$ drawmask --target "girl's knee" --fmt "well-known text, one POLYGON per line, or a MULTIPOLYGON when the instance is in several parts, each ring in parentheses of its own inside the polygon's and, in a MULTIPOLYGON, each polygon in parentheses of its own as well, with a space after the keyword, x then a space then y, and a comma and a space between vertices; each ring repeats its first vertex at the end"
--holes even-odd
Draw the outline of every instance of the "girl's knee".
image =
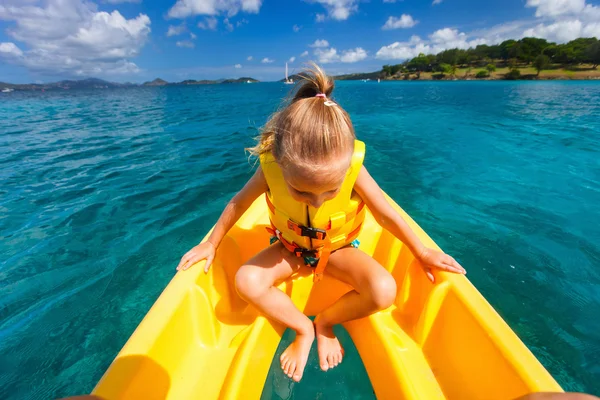
POLYGON ((235 279, 235 286, 238 293, 242 298, 249 300, 259 297, 270 286, 266 284, 267 278, 261 268, 251 265, 243 265, 236 274, 235 279))
POLYGON ((397 291, 396 283, 393 277, 388 272, 378 277, 371 283, 370 287, 371 297, 377 309, 380 310, 386 309, 394 303, 397 291))

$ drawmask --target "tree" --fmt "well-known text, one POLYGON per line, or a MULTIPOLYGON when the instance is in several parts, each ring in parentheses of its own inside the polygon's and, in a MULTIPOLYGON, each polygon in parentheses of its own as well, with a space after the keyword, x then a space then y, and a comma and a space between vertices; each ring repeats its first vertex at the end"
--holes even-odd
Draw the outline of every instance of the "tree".
POLYGON ((566 44, 572 49, 574 61, 576 63, 584 63, 589 61, 587 55, 588 57, 587 51, 589 47, 593 44, 597 42, 597 38, 578 38, 566 44))
POLYGON ((476 78, 486 78, 490 76, 489 72, 484 70, 480 70, 482 71, 478 71, 476 75, 476 78))
POLYGON ((456 65, 452 65, 450 71, 450 75, 453 77, 455 77, 457 69, 457 66, 456 65))
POLYGON ((459 61, 459 50, 457 49, 450 49, 442 52, 437 55, 437 61, 440 63, 444 63, 448 64, 453 65, 457 64, 459 61))
POLYGON ((390 76, 392 75, 391 70, 391 65, 383 65, 382 70, 382 71, 386 76, 390 76))
POLYGON ((471 53, 470 55, 469 52, 465 50, 458 49, 456 53, 456 64, 461 65, 469 65, 472 59, 471 53))
POLYGON ((587 57, 589 61, 592 65, 595 70, 600 63, 600 41, 596 41, 596 42, 591 44, 587 49, 587 57))
POLYGON ((420 78, 420 73, 424 71, 431 70, 428 57, 422 53, 419 54, 419 55, 408 62, 407 67, 415 71, 417 75, 417 78, 420 78))
POLYGON ((539 76, 540 72, 543 70, 548 68, 549 64, 549 57, 543 54, 539 54, 536 58, 534 62, 534 66, 537 71, 537 76, 539 76))
POLYGON ((520 78, 521 76, 521 74, 519 70, 515 68, 513 68, 509 73, 505 74, 505 79, 510 80, 516 80, 520 78))
POLYGON ((449 64, 445 63, 441 63, 437 66, 436 70, 442 73, 443 74, 450 74, 451 72, 452 66, 449 64))
POLYGON ((527 37, 520 40, 521 60, 529 63, 535 59, 538 55, 543 54, 543 50, 550 44, 545 39, 541 39, 532 37, 527 37))
POLYGON ((495 65, 490 63, 491 64, 487 64, 486 69, 490 74, 496 71, 496 67, 495 65))
POLYGON ((521 47, 521 43, 517 41, 511 39, 503 42, 500 45, 502 58, 505 60, 511 59, 521 59, 523 54, 521 47))
POLYGON ((543 54, 547 55, 550 59, 554 60, 558 52, 558 47, 557 45, 552 43, 543 50, 542 53, 543 54))

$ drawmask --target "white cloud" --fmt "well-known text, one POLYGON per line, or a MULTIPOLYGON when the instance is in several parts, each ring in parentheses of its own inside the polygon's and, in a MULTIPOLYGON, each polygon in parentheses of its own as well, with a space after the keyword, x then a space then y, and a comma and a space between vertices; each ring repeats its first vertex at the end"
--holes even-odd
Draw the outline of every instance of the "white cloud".
POLYGON ((238 28, 244 25, 244 24, 248 24, 250 22, 244 18, 245 19, 240 20, 236 22, 236 27, 238 27, 238 28))
POLYGON ((141 0, 104 0, 105 3, 112 4, 131 3, 141 3, 141 0))
POLYGON ((247 61, 252 61, 253 60, 253 56, 248 56, 247 59, 247 61))
POLYGON ((296 58, 297 57, 292 56, 288 61, 290 63, 291 63, 295 62, 296 58))
POLYGON ((363 49, 359 47, 355 49, 351 50, 347 50, 343 52, 341 58, 340 57, 341 62, 346 63, 352 63, 357 62, 363 60, 367 58, 367 52, 363 49))
POLYGON ((24 66, 30 70, 42 73, 73 75, 106 75, 138 72, 139 68, 129 59, 137 56, 144 45, 150 32, 150 18, 143 13, 134 18, 126 19, 116 10, 110 13, 97 10, 96 4, 82 0, 46 0, 41 7, 30 2, 26 5, 0 5, 0 20, 15 21, 15 26, 6 31, 8 35, 27 46, 27 50, 20 50, 22 54, 18 57, 11 57, 8 62, 24 66))
POLYGON ((325 14, 317 13, 315 19, 315 20, 317 23, 324 22, 326 18, 325 14))
POLYGON ((519 39, 523 37, 524 30, 532 26, 532 21, 517 20, 493 26, 490 28, 481 29, 470 32, 468 36, 472 38, 484 38, 488 45, 497 44, 507 39, 519 39))
POLYGON ((225 14, 229 17, 234 16, 241 11, 248 13, 258 13, 262 4, 262 0, 178 0, 174 6, 168 11, 168 16, 172 18, 184 18, 195 15, 216 15, 225 14))
POLYGON ((398 1, 403 1, 401 0, 383 0, 383 3, 396 3, 398 1))
POLYGON ((327 40, 321 39, 317 39, 314 43, 309 45, 309 47, 318 48, 329 47, 329 43, 327 40))
POLYGON ((0 44, 0 53, 1 53, 7 56, 19 57, 23 56, 23 53, 21 49, 13 43, 11 42, 3 42, 1 43, 0 44))
MULTIPOLYGON (((310 0, 310 2, 318 3, 322 5, 327 11, 329 17, 335 20, 345 20, 354 12, 358 11, 358 4, 359 0, 310 0)), ((317 14, 317 22, 321 22, 325 19, 323 14, 317 14)))
POLYGON ((581 13, 585 7, 585 0, 527 0, 526 7, 536 7, 535 17, 555 17, 563 15, 572 15, 581 13))
POLYGON ((570 41, 580 37, 600 37, 600 23, 585 24, 576 19, 574 20, 569 20, 561 21, 548 25, 540 24, 524 32, 524 36, 530 36, 546 38, 551 41, 562 43, 570 41))
POLYGON ((188 40, 185 40, 181 41, 177 41, 176 44, 177 47, 186 48, 194 48, 195 46, 196 45, 192 42, 188 40))
POLYGON ((302 26, 300 26, 296 24, 294 24, 292 30, 293 28, 293 31, 297 33, 298 32, 302 29, 302 26))
POLYGON ((358 62, 367 58, 367 53, 363 48, 357 47, 359 48, 342 51, 341 56, 335 48, 319 48, 315 49, 314 54, 317 58, 318 62, 324 64, 337 62, 350 63, 358 62))
POLYGON ((192 32, 190 32, 190 39, 195 40, 197 37, 197 35, 192 32))
POLYGON ((339 61, 339 56, 336 49, 334 48, 322 49, 324 48, 318 48, 314 51, 314 55, 317 57, 319 63, 323 64, 335 62, 339 61))
POLYGON ((442 3, 444 1, 442 0, 433 0, 432 5, 437 5, 442 3))
POLYGON ((421 39, 417 36, 413 36, 409 42, 396 42, 384 47, 380 48, 376 54, 376 59, 383 59, 387 60, 391 59, 402 60, 410 59, 417 56, 420 52, 426 54, 431 52, 431 47, 421 41, 421 39))
POLYGON ((184 23, 180 25, 174 26, 173 25, 169 25, 167 33, 167 37, 175 36, 180 35, 185 32, 186 32, 187 29, 184 23))
POLYGON ((535 36, 558 42, 566 42, 581 37, 600 37, 600 8, 591 4, 586 3, 585 0, 527 0, 526 7, 532 7, 536 8, 535 16, 549 22, 540 23, 527 29, 523 33, 524 36, 535 36))
POLYGON ((238 69, 242 68, 242 65, 241 64, 237 64, 234 66, 237 70, 238 69))
POLYGON ((464 49, 475 47, 480 44, 488 44, 487 40, 483 38, 477 38, 469 40, 468 35, 451 28, 444 28, 434 32, 433 34, 429 35, 429 41, 424 41, 418 36, 412 36, 409 42, 396 42, 390 45, 380 48, 376 54, 376 58, 381 59, 409 59, 415 57, 420 53, 429 54, 436 54, 444 50, 455 48, 464 49))
POLYGON ((201 29, 206 30, 213 30, 213 31, 217 29, 218 22, 217 18, 213 17, 207 17, 202 21, 198 22, 197 26, 201 29))
POLYGON ((301 57, 306 57, 310 54, 309 53, 308 51, 304 51, 300 56, 301 57))
POLYGON ((382 28, 384 30, 390 30, 404 28, 410 28, 415 26, 419 21, 413 19, 411 15, 406 14, 402 14, 399 18, 392 16, 390 16, 382 28))
POLYGON ((233 24, 231 24, 228 18, 225 18, 223 21, 223 23, 228 31, 231 32, 235 29, 234 28, 233 24))
POLYGON ((274 60, 267 57, 266 57, 261 60, 261 63, 266 64, 273 63, 274 61, 274 60))

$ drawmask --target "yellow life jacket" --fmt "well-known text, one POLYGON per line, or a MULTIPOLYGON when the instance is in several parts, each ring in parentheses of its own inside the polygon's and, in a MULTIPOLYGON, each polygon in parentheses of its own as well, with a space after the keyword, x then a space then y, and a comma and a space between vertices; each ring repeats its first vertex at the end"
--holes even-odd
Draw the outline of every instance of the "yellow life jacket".
POLYGON ((351 243, 359 234, 365 215, 364 202, 353 190, 357 178, 363 164, 365 149, 365 143, 356 140, 350 167, 339 192, 336 197, 325 202, 318 208, 294 200, 288 190, 281 169, 270 152, 260 157, 260 163, 269 189, 266 194, 266 199, 269 210, 269 217, 272 225, 270 232, 276 235, 287 249, 300 257, 312 257, 320 259, 315 271, 315 281, 320 279, 330 253, 351 243))

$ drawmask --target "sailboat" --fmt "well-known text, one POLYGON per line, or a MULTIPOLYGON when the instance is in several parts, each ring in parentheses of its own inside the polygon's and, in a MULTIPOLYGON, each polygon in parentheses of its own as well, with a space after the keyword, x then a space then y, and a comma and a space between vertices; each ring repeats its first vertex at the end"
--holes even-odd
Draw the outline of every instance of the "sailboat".
POLYGON ((289 79, 288 74, 288 64, 286 61, 286 67, 285 78, 284 83, 287 84, 294 84, 293 80, 289 79))

